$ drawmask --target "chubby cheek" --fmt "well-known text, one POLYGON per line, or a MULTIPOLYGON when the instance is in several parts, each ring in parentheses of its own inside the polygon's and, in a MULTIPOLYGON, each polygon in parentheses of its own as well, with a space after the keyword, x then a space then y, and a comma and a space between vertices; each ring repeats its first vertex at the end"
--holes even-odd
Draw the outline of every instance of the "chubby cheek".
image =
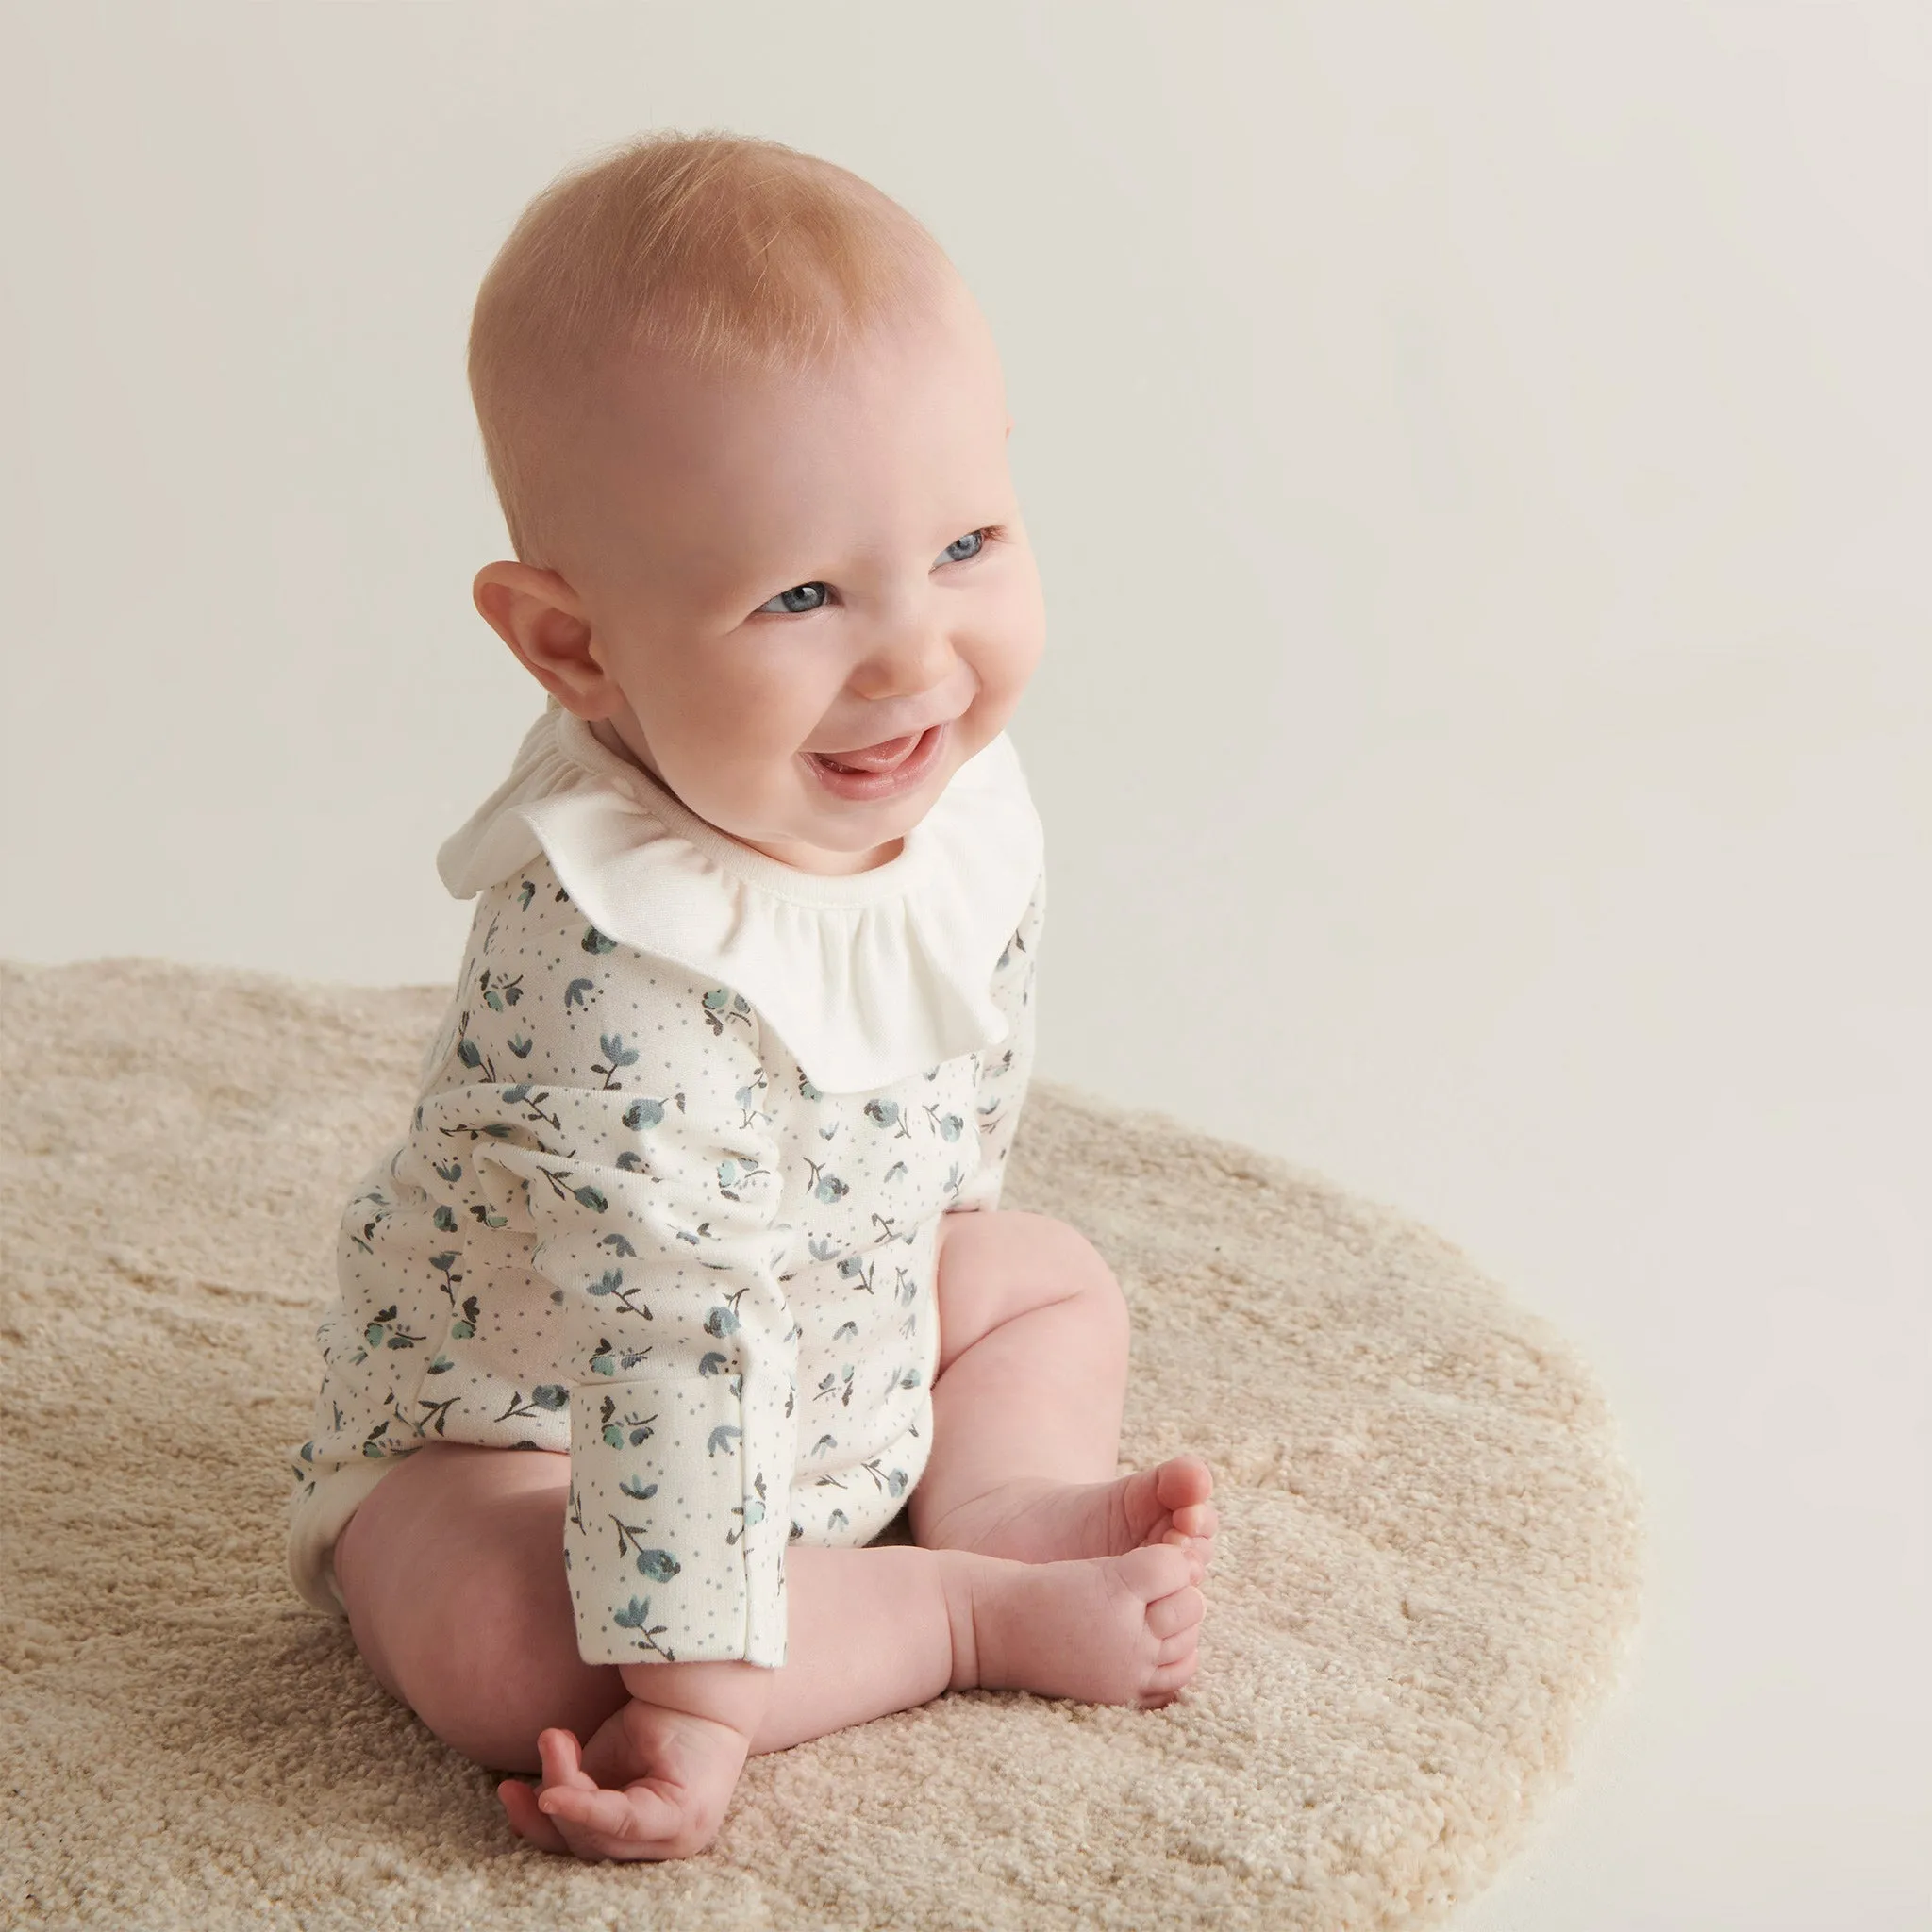
POLYGON ((785 766, 818 727, 827 703, 802 666, 796 669, 767 661, 742 675, 711 682, 703 691, 693 691, 689 736, 721 775, 727 774, 740 787, 781 789, 791 781, 785 766))
POLYGON ((991 728, 989 738, 1005 726, 1043 655, 1045 629, 1043 602, 1037 578, 1029 572, 1014 574, 1014 581, 1003 586, 955 645, 978 675, 982 694, 974 707, 991 728))
POLYGON ((786 826, 802 785, 809 776, 797 769, 796 750, 801 741, 777 730, 767 702, 748 693, 739 706, 680 719, 675 754, 665 757, 667 777, 676 766, 673 790, 702 817, 736 835, 755 837, 775 834, 786 826))

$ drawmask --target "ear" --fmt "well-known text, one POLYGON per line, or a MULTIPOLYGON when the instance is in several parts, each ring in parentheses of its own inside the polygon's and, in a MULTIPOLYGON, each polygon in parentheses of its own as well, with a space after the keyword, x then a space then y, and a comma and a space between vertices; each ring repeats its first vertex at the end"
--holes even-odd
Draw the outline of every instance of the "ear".
POLYGON ((474 579, 473 599, 476 608, 533 676, 570 711, 591 722, 607 718, 623 706, 622 693, 607 675, 594 646, 594 632, 582 604, 566 580, 555 571, 508 560, 487 564, 474 579))

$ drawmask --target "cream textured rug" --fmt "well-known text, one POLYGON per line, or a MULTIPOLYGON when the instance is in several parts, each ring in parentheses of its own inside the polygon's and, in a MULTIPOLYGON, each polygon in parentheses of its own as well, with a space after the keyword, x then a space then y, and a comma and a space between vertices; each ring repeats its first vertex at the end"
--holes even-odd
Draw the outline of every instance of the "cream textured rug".
POLYGON ((1637 1607, 1636 1503, 1599 1396, 1567 1347, 1428 1231, 1261 1155, 1036 1082, 1008 1177, 1007 1205, 1056 1213, 1083 1228, 1118 1271, 1137 1324, 1123 1456, 1134 1467, 1188 1447, 1211 1460, 1223 1523, 1197 1678, 1174 1707, 1145 1713, 975 1691, 749 1762, 718 1842, 683 1863, 589 1866, 532 1850, 508 1832, 489 1774, 450 1753, 368 1675, 346 1631, 295 1599, 284 1574, 285 1447, 306 1437, 339 1203, 401 1122, 441 990, 360 991, 120 959, 74 967, 0 966, 0 1924, 171 1928, 874 1927, 1360 1927, 1434 1924, 1495 1869, 1607 1688, 1637 1607))

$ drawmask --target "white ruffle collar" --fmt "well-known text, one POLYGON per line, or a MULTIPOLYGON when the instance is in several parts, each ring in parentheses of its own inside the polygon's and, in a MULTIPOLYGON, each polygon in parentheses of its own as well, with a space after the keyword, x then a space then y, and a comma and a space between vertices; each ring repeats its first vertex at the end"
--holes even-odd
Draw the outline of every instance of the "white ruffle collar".
POLYGON ((574 902, 601 931, 623 943, 672 960, 742 993, 779 1035, 813 1084, 829 1094, 870 1091, 1007 1038, 1007 1022, 990 995, 992 974, 1043 870, 1043 831, 1010 739, 1003 732, 961 767, 890 863, 844 877, 815 874, 751 850, 701 819, 648 774, 603 746, 587 724, 552 699, 523 741, 508 777, 439 850, 438 871, 452 895, 466 900, 544 854, 574 902))

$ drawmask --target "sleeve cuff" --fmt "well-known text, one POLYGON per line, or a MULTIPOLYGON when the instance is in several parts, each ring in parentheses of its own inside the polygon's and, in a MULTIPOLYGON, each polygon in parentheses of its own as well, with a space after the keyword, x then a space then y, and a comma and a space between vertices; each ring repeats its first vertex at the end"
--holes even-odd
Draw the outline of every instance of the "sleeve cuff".
POLYGON ((785 1663, 784 1554, 792 1445, 776 1441, 788 1390, 785 1376, 756 1378, 722 1366, 717 1373, 690 1372, 625 1380, 594 1378, 574 1387, 571 1397, 571 1496, 564 1525, 564 1554, 581 1657, 592 1664, 740 1659, 774 1668, 785 1663))

